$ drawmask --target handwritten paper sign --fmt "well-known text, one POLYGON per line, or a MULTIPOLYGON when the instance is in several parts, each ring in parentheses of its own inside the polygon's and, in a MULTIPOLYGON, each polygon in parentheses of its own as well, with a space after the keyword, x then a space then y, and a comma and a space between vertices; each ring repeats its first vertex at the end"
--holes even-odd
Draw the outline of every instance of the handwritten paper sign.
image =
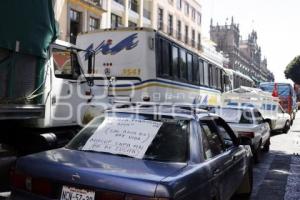
POLYGON ((117 118, 111 117, 105 119, 103 123, 99 126, 93 135, 92 135, 84 146, 82 150, 89 150, 101 152, 105 152, 115 154, 120 154, 125 155, 136 158, 142 159, 148 148, 152 142, 161 126, 163 122, 159 122, 147 120, 132 119, 122 118, 117 118))

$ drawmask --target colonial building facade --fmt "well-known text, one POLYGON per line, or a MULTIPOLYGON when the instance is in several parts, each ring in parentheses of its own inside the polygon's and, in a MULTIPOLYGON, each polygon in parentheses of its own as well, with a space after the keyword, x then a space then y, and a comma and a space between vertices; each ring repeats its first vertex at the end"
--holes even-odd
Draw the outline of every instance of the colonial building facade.
POLYGON ((223 55, 229 59, 228 67, 234 70, 239 71, 244 74, 252 78, 257 84, 261 82, 268 81, 274 81, 274 75, 267 68, 267 58, 262 59, 261 47, 257 43, 257 33, 254 31, 251 32, 246 40, 241 40, 239 25, 234 23, 233 17, 231 23, 223 25, 213 25, 213 22, 211 20, 210 30, 210 34, 211 40, 217 44, 217 51, 223 52, 223 55))
POLYGON ((103 19, 102 14, 106 12, 105 7, 106 7, 105 0, 53 0, 54 4, 55 17, 59 24, 59 39, 75 43, 77 35, 81 32, 86 32, 95 30, 100 28, 103 19))
POLYGON ((107 11, 104 15, 107 20, 105 28, 128 27, 136 26, 141 27, 147 27, 164 32, 170 36, 176 38, 176 39, 196 48, 201 48, 201 6, 198 0, 107 0, 108 7, 107 11))
POLYGON ((161 31, 178 40, 188 45, 201 50, 201 5, 199 4, 199 0, 54 0, 56 18, 59 23, 60 29, 60 39, 68 41, 75 42, 78 33, 92 31, 98 29, 125 27, 146 27, 161 31))

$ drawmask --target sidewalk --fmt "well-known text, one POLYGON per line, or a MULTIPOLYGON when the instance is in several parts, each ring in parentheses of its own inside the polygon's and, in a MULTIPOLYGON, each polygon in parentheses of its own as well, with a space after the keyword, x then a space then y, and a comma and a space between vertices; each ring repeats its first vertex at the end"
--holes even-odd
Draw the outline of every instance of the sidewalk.
POLYGON ((270 153, 264 155, 264 159, 261 164, 255 166, 254 173, 254 177, 255 185, 252 196, 252 200, 300 200, 300 111, 296 117, 289 133, 287 134, 280 134, 276 135, 271 138, 271 144, 270 153))

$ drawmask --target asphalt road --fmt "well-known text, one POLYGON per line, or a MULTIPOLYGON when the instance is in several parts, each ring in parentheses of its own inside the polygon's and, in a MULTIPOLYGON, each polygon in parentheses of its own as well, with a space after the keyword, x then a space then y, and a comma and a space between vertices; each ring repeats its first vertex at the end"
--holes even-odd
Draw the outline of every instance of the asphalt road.
POLYGON ((288 134, 277 134, 272 136, 271 141, 271 145, 270 152, 263 154, 261 162, 254 167, 254 188, 252 194, 252 200, 300 200, 300 111, 297 115, 293 125, 290 130, 288 134))

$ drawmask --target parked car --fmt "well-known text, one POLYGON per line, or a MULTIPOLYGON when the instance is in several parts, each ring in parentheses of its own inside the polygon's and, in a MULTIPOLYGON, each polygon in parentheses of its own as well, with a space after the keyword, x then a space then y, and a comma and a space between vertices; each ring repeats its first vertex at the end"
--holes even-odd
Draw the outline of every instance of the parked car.
POLYGON ((130 108, 113 110, 105 113, 105 115, 97 117, 86 126, 66 147, 23 157, 17 160, 15 168, 11 173, 12 189, 11 200, 45 200, 49 199, 72 200, 78 199, 93 200, 107 199, 114 200, 189 200, 194 199, 217 200, 229 200, 233 194, 242 194, 249 197, 252 189, 252 180, 251 151, 249 146, 244 146, 240 144, 250 144, 247 140, 238 140, 233 131, 224 120, 216 115, 203 111, 199 111, 195 114, 193 110, 178 108, 171 108, 163 107, 159 111, 151 107, 147 108, 130 108))
POLYGON ((283 133, 287 133, 289 131, 292 121, 291 116, 280 106, 282 105, 278 105, 277 112, 278 110, 276 123, 275 130, 276 131, 282 131, 283 133))
POLYGON ((254 156, 254 161, 259 162, 262 147, 264 151, 269 151, 270 143, 270 126, 268 121, 264 120, 259 110, 255 108, 246 107, 242 108, 238 107, 222 107, 220 108, 215 108, 213 111, 224 119, 230 126, 235 132, 237 137, 246 137, 251 139, 251 146, 252 152, 254 156))

